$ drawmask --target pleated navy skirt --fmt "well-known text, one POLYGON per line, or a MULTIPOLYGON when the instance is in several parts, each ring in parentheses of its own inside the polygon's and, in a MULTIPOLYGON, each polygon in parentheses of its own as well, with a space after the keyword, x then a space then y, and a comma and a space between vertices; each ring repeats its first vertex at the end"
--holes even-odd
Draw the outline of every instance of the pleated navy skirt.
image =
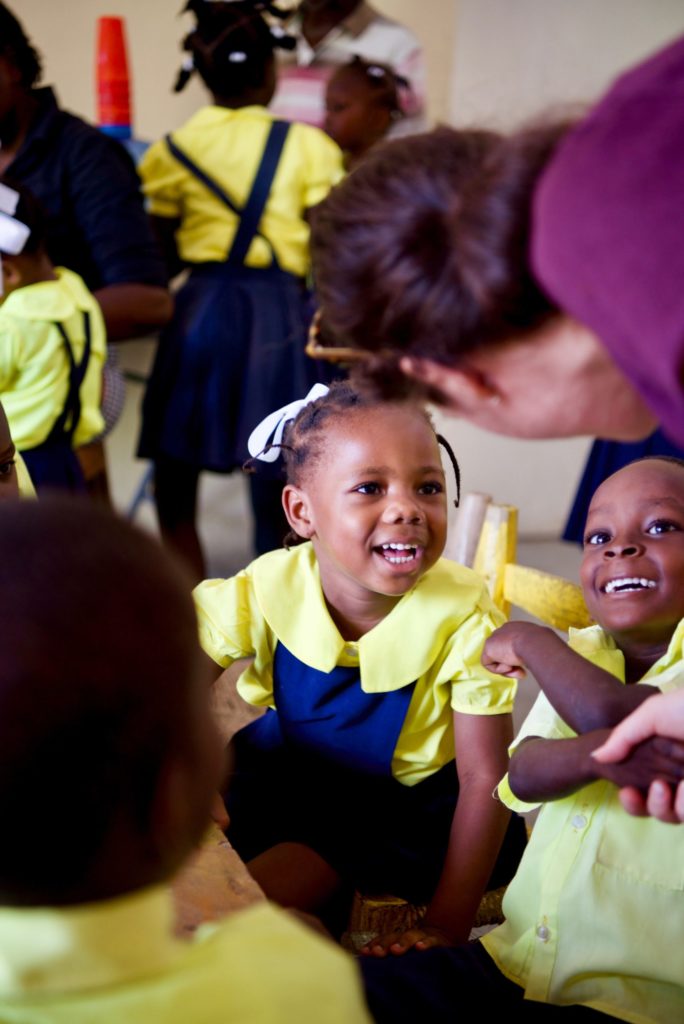
POLYGON ((174 318, 161 334, 157 354, 143 403, 142 427, 138 453, 143 458, 170 457, 209 471, 230 472, 248 459, 247 440, 254 427, 271 412, 294 399, 304 397, 314 383, 331 379, 326 366, 305 356, 304 348, 311 312, 311 298, 302 280, 278 268, 233 267, 223 263, 209 263, 195 266, 176 298, 174 318))

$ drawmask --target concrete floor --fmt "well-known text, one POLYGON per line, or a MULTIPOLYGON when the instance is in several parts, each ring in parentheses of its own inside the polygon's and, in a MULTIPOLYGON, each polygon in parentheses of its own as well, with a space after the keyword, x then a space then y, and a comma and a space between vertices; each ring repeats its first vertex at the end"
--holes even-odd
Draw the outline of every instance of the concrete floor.
MULTIPOLYGON (((224 476, 206 473, 202 478, 200 490, 200 529, 208 561, 208 575, 220 577, 232 575, 251 560, 250 513, 245 482, 239 474, 224 476)), ((114 503, 122 511, 127 511, 147 469, 148 464, 134 457, 139 425, 139 412, 144 386, 141 382, 129 380, 123 415, 107 441, 110 482, 114 503)), ((522 538, 518 546, 518 562, 552 572, 577 581, 580 557, 579 548, 552 538, 522 538)), ((154 350, 154 340, 141 340, 119 346, 121 366, 129 373, 143 379, 147 375, 154 350)), ((535 681, 527 678, 520 683, 515 712, 516 728, 521 723, 538 691, 535 681)), ((153 532, 157 530, 153 503, 149 500, 143 500, 134 519, 140 526, 153 532)))

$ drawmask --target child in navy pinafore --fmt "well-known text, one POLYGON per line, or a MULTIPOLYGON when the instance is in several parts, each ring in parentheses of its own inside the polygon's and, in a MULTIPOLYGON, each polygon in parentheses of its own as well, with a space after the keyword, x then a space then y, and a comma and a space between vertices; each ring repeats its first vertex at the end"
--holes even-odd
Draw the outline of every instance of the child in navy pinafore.
MULTIPOLYGON (((274 46, 281 44, 252 2, 212 3, 196 0, 187 5, 197 17, 197 28, 184 40, 191 62, 212 94, 213 105, 202 108, 175 133, 150 147, 139 167, 153 220, 176 267, 191 266, 189 278, 177 295, 174 319, 162 335, 144 402, 139 454, 154 461, 156 502, 164 539, 182 552, 201 578, 204 563, 194 521, 200 471, 230 472, 245 463, 249 432, 267 412, 303 393, 323 375, 321 368, 303 353, 311 301, 304 281, 309 269, 307 208, 319 202, 342 174, 341 153, 335 144, 317 129, 275 120, 266 108, 275 86, 274 46)), ((256 528, 255 545, 259 553, 280 545, 286 528, 280 504, 282 481, 261 476, 250 481, 256 528)), ((191 71, 185 65, 176 88, 183 87, 191 71)))
POLYGON ((423 410, 411 405, 378 402, 341 383, 305 406, 274 444, 281 445, 288 471, 283 506, 300 545, 263 556, 232 580, 207 580, 195 590, 203 647, 222 667, 251 654, 255 660, 239 681, 239 691, 248 702, 270 709, 236 735, 233 745, 234 769, 225 794, 231 823, 227 834, 271 899, 321 913, 341 891, 389 892, 428 906, 425 922, 407 935, 381 938, 388 948, 449 942, 467 937, 484 889, 508 882, 525 844, 522 820, 511 818, 493 795, 497 771, 506 766, 514 686, 482 669, 480 655, 485 639, 501 622, 481 579, 470 570, 441 558, 446 530, 445 480, 434 431, 423 410))
POLYGON ((100 405, 106 337, 101 309, 79 276, 64 268, 53 266, 45 249, 45 218, 34 197, 22 186, 0 184, 0 248, 3 264, 2 299, 0 307, 0 393, 17 450, 21 453, 38 493, 46 489, 85 492, 85 481, 74 446, 86 444, 101 434, 104 428, 100 405))

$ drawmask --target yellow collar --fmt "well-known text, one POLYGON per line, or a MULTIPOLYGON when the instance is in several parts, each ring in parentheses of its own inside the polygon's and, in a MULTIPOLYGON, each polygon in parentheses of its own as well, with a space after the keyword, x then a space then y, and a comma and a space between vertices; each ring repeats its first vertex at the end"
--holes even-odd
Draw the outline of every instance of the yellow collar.
POLYGON ((252 567, 255 592, 260 609, 271 630, 295 657, 321 672, 329 672, 337 665, 342 653, 358 652, 363 690, 367 692, 388 692, 410 684, 428 671, 435 661, 435 655, 471 612, 482 590, 482 582, 473 572, 443 558, 406 593, 387 616, 357 642, 345 642, 329 615, 321 589, 318 567, 311 543, 306 543, 287 551, 273 552, 257 560, 252 567))

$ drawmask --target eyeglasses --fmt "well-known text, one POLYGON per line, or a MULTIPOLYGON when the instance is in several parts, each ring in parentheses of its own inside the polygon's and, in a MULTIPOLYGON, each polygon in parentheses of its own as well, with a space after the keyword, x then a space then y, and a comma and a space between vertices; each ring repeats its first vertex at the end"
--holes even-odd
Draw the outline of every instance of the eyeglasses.
POLYGON ((305 353, 310 357, 336 363, 356 363, 366 361, 376 354, 363 349, 325 345, 321 341, 321 311, 319 308, 315 313, 309 329, 305 353))

